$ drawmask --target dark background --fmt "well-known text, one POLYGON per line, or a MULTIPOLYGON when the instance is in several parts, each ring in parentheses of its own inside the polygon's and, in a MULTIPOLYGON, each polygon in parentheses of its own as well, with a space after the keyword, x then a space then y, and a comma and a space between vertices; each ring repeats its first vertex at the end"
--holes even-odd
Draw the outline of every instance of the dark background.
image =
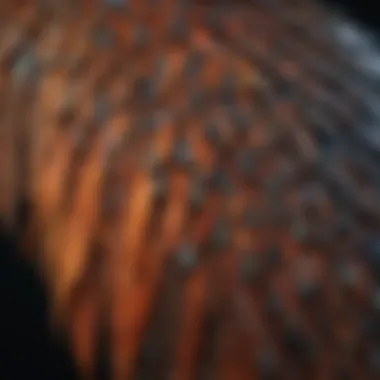
MULTIPOLYGON (((42 380, 69 380, 74 379, 72 363, 69 358, 65 349, 53 344, 48 334, 47 323, 46 302, 41 285, 37 282, 35 274, 22 262, 16 259, 17 255, 15 248, 15 239, 0 232, 0 380, 18 380, 27 377, 42 380)), ((326 0, 324 2, 337 4, 353 16, 369 26, 379 31, 379 19, 376 15, 376 1, 348 1, 326 0)))
POLYGON ((348 14, 359 20, 365 24, 365 25, 369 26, 378 32, 380 29, 380 17, 377 15, 379 14, 377 10, 376 1, 372 1, 368 0, 364 1, 356 0, 323 0, 323 2, 329 5, 336 6, 344 10, 348 14))
POLYGON ((46 303, 41 284, 37 282, 37 277, 23 261, 17 259, 17 253, 15 247, 15 239, 0 232, 0 380, 16 380, 28 378, 39 380, 75 380, 73 367, 64 347, 55 346, 48 334, 47 312, 46 303))

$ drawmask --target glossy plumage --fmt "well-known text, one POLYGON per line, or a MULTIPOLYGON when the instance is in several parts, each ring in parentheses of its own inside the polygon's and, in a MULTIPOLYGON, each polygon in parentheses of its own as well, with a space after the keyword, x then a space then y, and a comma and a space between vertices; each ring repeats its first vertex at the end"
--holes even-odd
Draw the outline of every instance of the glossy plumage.
POLYGON ((0 68, 1 150, 1 215, 10 230, 18 227, 15 210, 25 201, 31 210, 21 241, 27 256, 39 270, 49 293, 53 327, 67 338, 81 374, 87 379, 98 378, 103 366, 113 380, 138 379, 311 379, 376 378, 380 372, 379 297, 378 283, 380 267, 378 146, 374 126, 378 120, 369 105, 377 100, 372 77, 352 55, 336 29, 337 20, 312 1, 119 1, 4 1, 1 6, 0 68))

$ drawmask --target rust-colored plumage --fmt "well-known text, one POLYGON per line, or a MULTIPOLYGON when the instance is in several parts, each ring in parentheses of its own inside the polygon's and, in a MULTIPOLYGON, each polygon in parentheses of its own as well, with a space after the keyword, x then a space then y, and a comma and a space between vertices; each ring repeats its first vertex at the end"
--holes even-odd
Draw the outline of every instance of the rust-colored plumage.
POLYGON ((115 380, 134 379, 213 380, 284 379, 372 379, 380 372, 379 299, 379 198, 376 142, 367 141, 369 130, 362 122, 371 86, 331 31, 331 17, 314 1, 223 1, 135 0, 21 1, 11 0, 0 2, 0 82, 1 180, 0 213, 8 228, 16 228, 15 211, 21 201, 29 203, 32 211, 21 243, 43 277, 50 296, 53 327, 65 333, 83 379, 100 378, 99 355, 108 360, 109 377, 115 380))

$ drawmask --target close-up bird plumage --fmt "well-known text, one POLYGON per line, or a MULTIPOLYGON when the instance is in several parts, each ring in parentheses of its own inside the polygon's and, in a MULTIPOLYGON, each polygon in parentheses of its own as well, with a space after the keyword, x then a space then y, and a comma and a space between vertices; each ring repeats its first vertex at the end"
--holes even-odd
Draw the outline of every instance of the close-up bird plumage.
MULTIPOLYGON (((61 370, 53 348, 40 355, 57 369, 57 375, 45 368, 48 379, 100 379, 121 380, 376 379, 380 374, 380 205, 379 56, 375 34, 342 11, 311 0, 234 1, 160 0, 2 0, 0 4, 0 216, 2 235, 14 243, 1 243, 0 276, 16 281, 8 266, 15 256, 28 277, 34 271, 42 301, 36 307, 47 312, 43 337, 18 331, 28 319, 28 311, 18 312, 16 333, 45 345, 46 335, 66 348, 61 356, 72 358, 73 368, 61 370)), ((19 301, 30 286, 28 281, 20 289, 0 292, 19 301)), ((7 316, 1 324, 0 334, 15 339, 6 326, 14 317, 7 316)), ((0 379, 20 379, 21 375, 0 375, 0 379)))

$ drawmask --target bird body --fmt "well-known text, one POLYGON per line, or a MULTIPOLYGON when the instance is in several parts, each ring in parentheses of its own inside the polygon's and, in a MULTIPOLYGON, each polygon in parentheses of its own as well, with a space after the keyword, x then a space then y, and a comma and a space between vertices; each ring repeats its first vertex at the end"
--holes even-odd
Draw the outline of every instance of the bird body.
POLYGON ((378 147, 372 107, 377 99, 370 74, 351 53, 348 41, 323 7, 312 1, 122 1, 3 1, 0 46, 1 215, 5 225, 14 230, 19 224, 16 211, 22 201, 31 209, 20 240, 31 262, 37 267, 48 292, 54 330, 64 333, 84 379, 100 378, 99 361, 104 361, 110 379, 234 380, 259 379, 310 379, 375 378, 380 370, 380 342, 378 330, 380 262, 379 239, 378 147))

